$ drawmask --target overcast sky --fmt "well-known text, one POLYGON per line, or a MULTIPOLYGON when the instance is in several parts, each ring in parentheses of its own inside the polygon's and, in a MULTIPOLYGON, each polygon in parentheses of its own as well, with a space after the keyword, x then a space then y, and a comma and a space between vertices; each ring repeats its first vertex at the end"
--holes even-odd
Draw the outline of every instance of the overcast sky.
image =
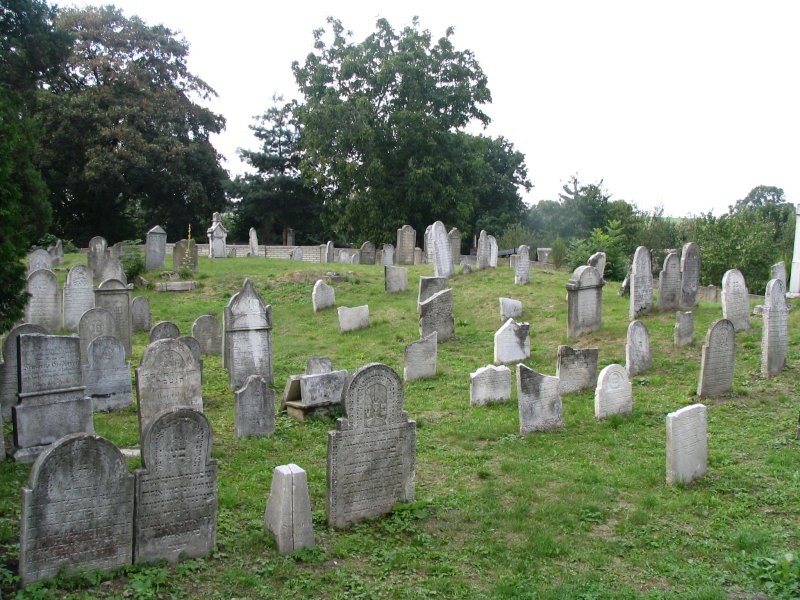
MULTIPOLYGON (((719 214, 759 184, 783 187, 788 200, 800 203, 800 164, 797 147, 800 136, 800 33, 800 1, 672 0, 668 2, 569 0, 517 3, 498 0, 481 2, 383 1, 324 2, 315 0, 284 2, 233 0, 212 3, 184 0, 118 0, 115 4, 129 16, 135 14, 151 25, 162 24, 181 33, 190 43, 189 69, 210 84, 220 96, 208 106, 228 119, 226 131, 213 140, 233 176, 247 170, 236 154, 237 148, 258 148, 248 125, 269 106, 274 93, 296 98, 297 92, 290 66, 294 59, 302 62, 313 46, 312 30, 325 25, 326 16, 336 16, 359 42, 374 30, 375 19, 385 16, 398 31, 416 15, 437 40, 453 25, 455 48, 472 50, 487 76, 494 102, 485 109, 493 121, 484 133, 508 138, 525 155, 533 190, 524 197, 529 204, 557 197, 562 185, 575 173, 583 183, 602 181, 614 199, 624 199, 648 210, 660 205, 673 217, 709 211, 719 214)), ((79 1, 78 6, 100 3, 79 1)))

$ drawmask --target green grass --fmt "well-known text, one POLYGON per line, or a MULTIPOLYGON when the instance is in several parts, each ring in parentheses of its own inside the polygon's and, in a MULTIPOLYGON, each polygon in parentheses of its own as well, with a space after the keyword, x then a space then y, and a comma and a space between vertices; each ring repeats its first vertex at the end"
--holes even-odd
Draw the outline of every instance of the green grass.
MULTIPOLYGON (((502 268, 452 277, 457 339, 439 345, 438 378, 405 385, 405 409, 417 423, 416 502, 399 507, 390 515, 338 531, 326 527, 325 511, 327 431, 335 427, 332 420, 316 419, 301 423, 279 416, 275 434, 268 438, 237 440, 234 435, 233 396, 219 358, 204 356, 204 401, 214 431, 213 456, 219 459, 219 508, 217 546, 212 556, 179 564, 128 567, 113 573, 66 577, 20 590, 16 576, 21 488, 31 467, 3 461, 0 468, 0 590, 26 598, 577 598, 747 598, 764 591, 772 597, 790 597, 800 584, 796 558, 800 520, 800 446, 796 438, 798 407, 798 309, 791 313, 789 368, 779 377, 767 381, 760 374, 760 318, 754 318, 752 331, 738 333, 734 392, 708 402, 709 460, 707 477, 687 487, 665 485, 665 414, 695 402, 701 343, 708 326, 721 315, 720 305, 702 304, 696 311, 694 345, 677 349, 672 344, 674 312, 643 317, 651 338, 653 368, 634 378, 634 409, 632 415, 596 422, 593 412, 593 390, 563 396, 565 428, 558 432, 520 436, 516 402, 479 408, 469 406, 469 373, 493 360, 493 334, 500 325, 498 296, 521 299, 524 319, 531 323, 532 354, 526 365, 553 375, 557 347, 566 340, 565 272, 535 271, 530 286, 513 286, 513 270, 502 268), (263 533, 263 515, 274 466, 294 462, 308 471, 317 548, 279 557, 273 541, 263 533)), ((430 266, 409 267, 410 291, 391 295, 384 293, 382 266, 324 265, 262 259, 200 260, 199 288, 188 294, 135 291, 150 298, 154 321, 171 320, 187 335, 197 315, 220 312, 248 275, 273 309, 274 387, 279 396, 288 375, 302 373, 308 356, 330 356, 335 367, 352 371, 368 362, 382 361, 402 374, 404 345, 419 338, 416 305, 418 275, 431 275, 430 266), (314 280, 333 269, 346 277, 335 283, 337 306, 370 305, 371 329, 339 335, 335 309, 313 314, 310 297, 314 280)), ((604 288, 603 328, 572 343, 577 347, 600 347, 600 366, 623 361, 629 299, 617 297, 618 283, 604 288)), ((95 430, 122 447, 138 444, 135 409, 119 413, 95 415, 95 430)), ((144 351, 148 335, 139 332, 134 339, 134 367, 144 351)), ((68 266, 86 258, 68 254, 68 266)))

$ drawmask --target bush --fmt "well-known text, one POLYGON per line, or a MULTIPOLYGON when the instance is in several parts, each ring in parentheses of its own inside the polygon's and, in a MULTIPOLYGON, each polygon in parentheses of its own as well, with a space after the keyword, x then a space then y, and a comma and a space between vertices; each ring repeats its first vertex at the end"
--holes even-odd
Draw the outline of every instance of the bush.
POLYGON ((573 241, 570 245, 567 257, 568 266, 573 270, 579 266, 586 264, 590 256, 596 252, 606 252, 605 279, 617 281, 622 281, 626 275, 628 265, 624 249, 626 240, 619 221, 612 220, 606 226, 604 231, 599 228, 595 228, 586 239, 573 241))
POLYGON ((141 240, 126 240, 123 244, 120 260, 127 279, 130 283, 138 275, 144 273, 146 269, 144 256, 137 247, 141 242, 141 240))
POLYGON ((550 259, 556 268, 560 269, 566 259, 567 251, 567 246, 563 239, 558 235, 553 241, 551 245, 550 259))
POLYGON ((535 252, 535 244, 533 232, 519 223, 514 223, 508 227, 497 239, 498 247, 503 250, 514 248, 515 250, 522 245, 527 245, 535 252))

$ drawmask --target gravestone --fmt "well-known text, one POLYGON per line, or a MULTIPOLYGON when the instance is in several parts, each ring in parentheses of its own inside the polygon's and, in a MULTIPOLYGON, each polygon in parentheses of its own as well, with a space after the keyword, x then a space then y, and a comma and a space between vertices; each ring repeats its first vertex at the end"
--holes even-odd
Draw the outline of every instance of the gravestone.
POLYGON ((721 319, 714 322, 708 330, 702 350, 700 372, 697 395, 702 398, 721 396, 732 388, 735 360, 736 341, 735 336, 735 329, 732 323, 726 319, 721 319))
POLYGON ((393 247, 391 244, 384 244, 382 248, 381 257, 381 264, 385 266, 393 265, 395 261, 394 259, 395 253, 394 245, 393 247))
POLYGON ((441 221, 436 221, 431 227, 431 239, 433 247, 433 257, 434 275, 438 277, 448 277, 454 274, 454 266, 450 242, 447 231, 444 225, 441 221))
POLYGON ((693 343, 694 329, 694 317, 692 311, 685 311, 687 312, 678 311, 676 314, 676 322, 674 328, 674 345, 679 347, 691 344, 693 343))
POLYGON ((198 272, 198 251, 196 241, 192 239, 188 240, 184 239, 175 243, 173 247, 173 269, 176 271, 186 268, 193 272, 198 272))
POLYGON ((455 338, 453 311, 453 290, 449 288, 434 294, 424 301, 418 304, 420 338, 424 338, 437 331, 437 339, 438 343, 455 338))
POLYGON ((680 260, 676 252, 669 252, 664 260, 662 271, 660 273, 658 288, 658 308, 660 311, 665 310, 675 310, 679 308, 681 295, 681 283, 680 260))
POLYGON ((295 230, 292 228, 286 228, 286 234, 285 245, 288 246, 294 246, 295 244, 295 230))
POLYGON ((730 320, 733 324, 736 331, 745 331, 750 329, 750 309, 749 294, 744 277, 740 271, 736 269, 732 269, 725 272, 722 280, 721 299, 723 318, 730 320))
POLYGON ((237 256, 237 251, 236 247, 233 246, 227 249, 227 257, 230 258, 236 258, 237 256))
POLYGON ((17 338, 23 334, 47 334, 46 329, 36 324, 24 323, 15 327, 9 331, 3 341, 2 350, 4 362, 0 363, 0 401, 2 421, 10 422, 12 417, 12 407, 18 403, 18 369, 17 338))
POLYGON ((537 248, 537 262, 544 263, 550 263, 550 254, 553 248, 537 248))
POLYGON ((330 263, 334 262, 334 252, 335 250, 333 241, 328 241, 325 246, 325 262, 330 263))
POLYGON ((500 319, 503 324, 509 319, 516 319, 517 317, 521 317, 523 308, 521 301, 510 298, 499 297, 500 313, 500 319))
POLYGON ((593 254, 588 258, 587 265, 594 266, 602 280, 604 277, 605 268, 607 261, 607 256, 605 252, 597 252, 593 254))
POLYGON ((461 235, 459 230, 454 227, 448 233, 448 239, 450 244, 451 254, 453 261, 453 266, 460 264, 461 246, 461 235))
POLYGON ((417 265, 424 264, 424 258, 422 249, 418 247, 417 246, 414 250, 414 264, 417 265))
POLYGON ((228 257, 227 244, 227 229, 222 225, 220 212, 214 212, 212 218, 212 223, 207 232, 209 248, 209 258, 215 259, 228 257))
POLYGON ((318 312, 327 308, 335 306, 335 291, 333 287, 328 285, 321 279, 315 283, 312 292, 312 304, 314 312, 318 312))
POLYGON ((436 377, 437 367, 437 348, 438 344, 437 335, 435 331, 426 337, 411 343, 405 347, 405 356, 404 379, 406 382, 424 378, 432 378, 436 377))
POLYGON ((20 334, 17 339, 18 363, 18 404, 12 407, 12 414, 14 438, 14 459, 20 461, 31 462, 49 445, 66 435, 78 432, 93 433, 93 426, 91 400, 85 396, 80 360, 80 342, 78 336, 56 336, 40 334, 20 334))
POLYGON ((327 513, 329 525, 339 529, 358 521, 390 512, 396 503, 413 501, 415 494, 416 425, 403 409, 403 384, 398 375, 388 366, 378 363, 372 363, 358 369, 354 374, 346 394, 343 418, 337 419, 337 429, 328 433, 327 513))
POLYGON ((99 279, 105 262, 110 256, 107 245, 107 241, 102 236, 95 236, 88 241, 87 263, 94 279, 99 279))
POLYGON ((28 256, 28 268, 27 273, 30 274, 35 271, 43 269, 46 270, 52 270, 53 266, 53 261, 51 255, 46 250, 40 249, 36 249, 28 256))
POLYGON ((783 284, 785 289, 787 289, 787 275, 786 266, 783 260, 777 263, 772 265, 770 271, 770 279, 779 279, 783 284))
POLYGON ((446 278, 442 277, 432 277, 420 276, 419 285, 418 298, 417 303, 418 305, 427 300, 436 293, 442 291, 446 288, 446 278))
POLYGON ((686 309, 692 309, 697 303, 697 293, 699 285, 700 263, 700 253, 697 244, 693 242, 689 242, 683 245, 681 260, 681 294, 680 307, 686 309))
POLYGON ((139 331, 149 331, 152 325, 151 322, 152 320, 149 299, 143 296, 136 296, 131 303, 131 314, 132 328, 134 332, 139 331))
POLYGON ((385 291, 389 293, 403 292, 408 290, 408 269, 404 267, 388 266, 384 266, 385 284, 385 291))
POLYGON ((22 506, 20 527, 19 574, 23 585, 55 577, 62 569, 69 572, 80 570, 109 570, 132 563, 134 483, 121 452, 109 441, 99 436, 86 433, 76 433, 60 439, 39 457, 31 469, 27 486, 22 489, 22 506))
POLYGON ((103 281, 95 291, 95 307, 104 308, 110 312, 114 318, 114 336, 119 338, 123 343, 126 352, 126 356, 130 356, 131 350, 132 324, 130 310, 130 291, 122 281, 112 279, 103 281))
POLYGON ((210 458, 212 438, 211 428, 207 418, 201 412, 185 407, 172 407, 158 413, 144 431, 141 440, 142 468, 135 471, 136 489, 134 532, 134 562, 150 562, 161 559, 173 564, 183 556, 193 558, 207 555, 213 550, 215 543, 217 508, 217 461, 210 458))
POLYGON ((559 390, 561 394, 565 394, 588 389, 595 387, 597 380, 597 367, 599 352, 598 348, 574 348, 564 345, 559 345, 557 352, 556 376, 559 381, 559 390))
POLYGON ((522 361, 530 357, 530 327, 529 323, 519 323, 510 317, 494 335, 494 363, 506 363, 522 361))
POLYGON ((244 387, 235 392, 235 433, 237 438, 246 437, 260 437, 272 435, 275 429, 275 412, 274 391, 268 387, 261 375, 251 375, 247 380, 244 387))
POLYGON ((229 373, 229 387, 233 389, 242 388, 248 377, 254 374, 261 375, 267 383, 271 382, 273 374, 272 353, 272 306, 266 304, 257 292, 250 279, 246 278, 240 291, 229 300, 224 312, 224 333, 223 348, 225 364, 229 373))
POLYGON ((200 371, 202 382, 203 370, 202 350, 198 340, 191 336, 178 336, 177 340, 185 345, 194 358, 195 364, 200 371))
POLYGON ((211 355, 220 355, 222 352, 222 336, 220 332, 220 325, 216 316, 211 314, 199 316, 193 323, 191 332, 193 337, 197 340, 200 346, 202 354, 211 355))
POLYGON ((358 330, 369 327, 369 309, 368 305, 354 307, 338 307, 338 320, 340 333, 358 330))
POLYGON ((202 412, 203 408, 201 373, 190 350, 180 340, 164 339, 149 344, 143 354, 140 365, 136 370, 136 388, 137 394, 140 437, 159 413, 167 409, 177 407, 191 408, 202 412))
POLYGON ((332 362, 330 358, 324 357, 309 357, 306 362, 306 366, 305 375, 311 375, 329 373, 332 371, 332 362))
POLYGON ((25 310, 25 322, 40 325, 49 333, 59 333, 62 327, 62 311, 61 296, 56 275, 50 270, 40 269, 27 276, 26 290, 30 295, 25 310))
POLYGON ((375 264, 375 245, 369 241, 365 241, 361 246, 359 251, 361 264, 375 264))
POLYGON ((396 264, 403 265, 414 264, 414 249, 416 246, 416 232, 412 226, 405 225, 397 230, 397 242, 396 249, 397 255, 396 264))
POLYGON ((466 262, 462 262, 461 267, 461 273, 464 274, 470 274, 472 273, 472 269, 468 262, 464 261, 466 262))
POLYGON ((311 415, 329 415, 335 407, 340 405, 348 380, 348 372, 344 370, 333 371, 330 359, 322 357, 312 357, 307 360, 305 373, 301 375, 291 375, 287 380, 281 403, 281 412, 286 411, 289 416, 301 421, 311 415))
POLYGON ((666 415, 666 480, 669 485, 679 484, 687 484, 705 475, 707 468, 708 445, 707 436, 707 410, 704 404, 693 404, 666 415))
POLYGON ((88 310, 94 307, 94 293, 93 282, 90 270, 85 265, 76 265, 69 270, 64 287, 63 298, 63 309, 64 329, 71 331, 77 331, 81 316, 88 310))
POLYGON ((630 281, 630 293, 629 316, 630 320, 636 319, 639 315, 651 312, 652 308, 652 300, 653 284, 651 266, 652 268, 650 253, 648 249, 643 246, 638 246, 635 252, 632 263, 632 273, 630 281))
POLYGON ((498 251, 498 247, 496 239, 494 236, 488 235, 489 249, 489 268, 497 268, 498 251))
POLYGON ((178 326, 171 322, 167 321, 159 321, 150 329, 150 343, 162 339, 176 339, 181 336, 178 326))
POLYGON ((586 333, 600 329, 602 322, 602 289, 605 283, 595 268, 588 265, 577 267, 566 285, 568 299, 568 337, 575 337, 586 333))
POLYGON ((509 368, 505 366, 500 366, 488 365, 478 369, 474 372, 470 374, 470 405, 477 406, 483 406, 488 403, 505 402, 510 401, 511 397, 511 372, 509 368))
POLYGON ((164 229, 157 225, 151 229, 146 233, 145 256, 145 267, 147 271, 163 269, 165 260, 167 235, 164 229))
POLYGON ((127 285, 127 280, 123 266, 120 260, 112 256, 105 260, 99 273, 96 277, 98 280, 103 281, 113 279, 118 280, 127 285))
POLYGON ((625 368, 617 364, 612 364, 605 367, 599 374, 595 394, 595 418, 603 419, 613 415, 632 413, 632 387, 625 368))
POLYGON ((488 235, 485 230, 481 230, 478 241, 477 248, 477 252, 476 269, 479 270, 485 269, 489 267, 489 263, 491 250, 488 235))
POLYGON ((786 365, 788 346, 788 314, 785 297, 786 292, 781 279, 772 279, 767 283, 764 308, 762 314, 763 323, 762 330, 761 355, 761 374, 768 378, 779 375, 786 365))
POLYGON ((259 247, 257 233, 255 228, 250 227, 248 235, 250 257, 255 257, 259 256, 258 245, 259 247))
POLYGON ((61 239, 57 239, 54 245, 48 247, 47 250, 51 257, 53 265, 59 265, 64 262, 63 245, 61 239))
POLYGON ((649 335, 645 326, 641 321, 635 320, 629 324, 627 332, 627 338, 625 351, 626 357, 626 370, 630 378, 650 368, 652 361, 650 347, 649 335))
POLYGON ((516 378, 518 401, 518 408, 521 434, 545 431, 564 427, 563 408, 560 395, 558 378, 541 374, 521 363, 516 366, 516 378))
POLYGON ((276 467, 273 472, 270 495, 266 507, 264 521, 265 532, 270 533, 274 536, 279 554, 284 555, 306 548, 313 548, 315 544, 310 501, 306 472, 295 463, 276 467))
POLYGON ((112 336, 101 336, 94 339, 88 346, 88 362, 83 371, 83 380, 86 388, 85 395, 91 398, 92 410, 97 411, 105 411, 127 407, 132 404, 131 366, 125 359, 124 347, 118 339, 112 336))
POLYGON ((517 250, 516 263, 514 266, 515 272, 515 285, 526 285, 530 283, 530 260, 529 253, 530 249, 528 245, 520 245, 517 250))
POLYGON ((290 253, 290 260, 299 261, 303 261, 304 259, 303 248, 298 246, 292 249, 290 253))

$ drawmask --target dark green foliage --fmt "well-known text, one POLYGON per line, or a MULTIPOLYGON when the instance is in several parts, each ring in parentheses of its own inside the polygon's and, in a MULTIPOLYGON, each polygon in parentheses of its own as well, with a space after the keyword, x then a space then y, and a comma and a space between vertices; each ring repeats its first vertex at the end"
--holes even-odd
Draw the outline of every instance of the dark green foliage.
POLYGON ((532 231, 524 226, 520 223, 513 223, 505 229, 501 235, 497 238, 498 248, 503 249, 517 248, 521 245, 529 245, 532 257, 535 256, 536 248, 536 242, 535 237, 532 231))
POLYGON ((570 269, 574 269, 581 265, 587 264, 589 257, 596 252, 606 252, 605 280, 622 281, 626 274, 628 266, 627 254, 625 248, 625 237, 619 222, 612 219, 604 228, 594 228, 587 238, 580 240, 573 240, 569 247, 567 262, 570 269))
POLYGON ((124 269, 127 281, 132 282, 135 277, 145 272, 146 267, 144 254, 136 247, 142 243, 141 240, 126 240, 123 245, 120 261, 124 269))

